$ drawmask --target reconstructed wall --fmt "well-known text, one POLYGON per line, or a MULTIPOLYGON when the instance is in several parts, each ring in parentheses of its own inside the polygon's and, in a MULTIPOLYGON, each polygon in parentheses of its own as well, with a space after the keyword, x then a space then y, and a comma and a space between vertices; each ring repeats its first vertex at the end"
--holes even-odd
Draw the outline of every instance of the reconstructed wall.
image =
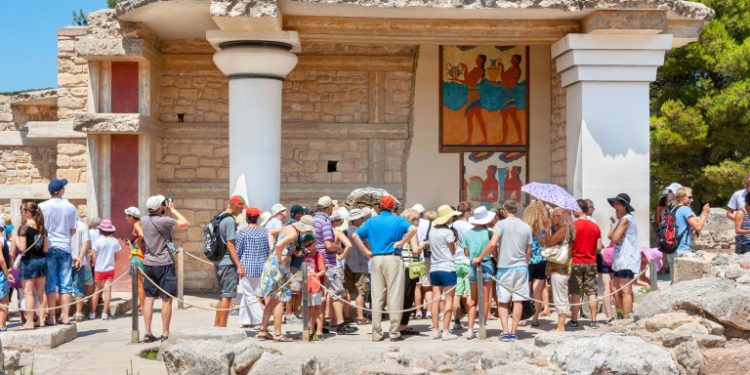
POLYGON ((561 85, 560 75, 556 71, 555 65, 553 62, 551 73, 551 94, 552 106, 550 128, 550 142, 552 182, 566 188, 567 184, 567 152, 566 145, 567 141, 566 114, 566 95, 565 90, 561 85))
POLYGON ((57 153, 55 145, 40 145, 36 146, 3 146, 0 150, 0 184, 12 185, 17 184, 46 183, 55 175, 56 169, 56 155, 57 153))
POLYGON ((86 60, 78 55, 77 50, 78 45, 81 38, 86 35, 87 28, 66 28, 58 30, 58 96, 57 117, 61 120, 70 120, 74 117, 75 113, 85 112, 86 110, 88 91, 88 64, 86 60))

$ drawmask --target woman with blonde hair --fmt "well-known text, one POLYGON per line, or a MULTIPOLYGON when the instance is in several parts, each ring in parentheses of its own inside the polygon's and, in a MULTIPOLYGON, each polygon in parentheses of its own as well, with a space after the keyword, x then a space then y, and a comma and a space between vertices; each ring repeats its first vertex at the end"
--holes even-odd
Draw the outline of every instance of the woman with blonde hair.
MULTIPOLYGON (((567 260, 562 263, 547 262, 546 273, 550 276, 554 302, 558 316, 558 320, 556 328, 557 331, 564 331, 567 317, 571 312, 568 294, 568 283, 571 265, 571 253, 569 249, 567 260)), ((552 210, 552 218, 545 220, 544 238, 542 242, 545 247, 549 247, 561 244, 569 248, 575 237, 575 229, 569 212, 562 208, 558 207, 552 210), (552 224, 556 227, 554 234, 551 229, 552 224)))
MULTIPOLYGON (((543 296, 547 287, 547 277, 546 272, 547 260, 541 256, 542 246, 545 236, 545 223, 549 217, 545 204, 541 201, 537 200, 533 200, 524 211, 524 221, 532 228, 532 234, 531 255, 528 268, 529 272, 529 277, 531 281, 532 299, 539 301, 543 300, 543 296)), ((536 311, 531 322, 531 326, 535 327, 539 327, 539 316, 542 310, 542 303, 535 302, 536 311)))

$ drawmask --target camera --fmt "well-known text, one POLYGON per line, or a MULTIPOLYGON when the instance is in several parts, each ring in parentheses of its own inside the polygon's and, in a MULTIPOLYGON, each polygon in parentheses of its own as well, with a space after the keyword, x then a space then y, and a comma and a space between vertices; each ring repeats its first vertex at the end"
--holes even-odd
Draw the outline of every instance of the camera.
POLYGON ((172 203, 173 199, 173 197, 169 196, 167 196, 162 203, 162 207, 163 206, 167 207, 168 206, 172 203))

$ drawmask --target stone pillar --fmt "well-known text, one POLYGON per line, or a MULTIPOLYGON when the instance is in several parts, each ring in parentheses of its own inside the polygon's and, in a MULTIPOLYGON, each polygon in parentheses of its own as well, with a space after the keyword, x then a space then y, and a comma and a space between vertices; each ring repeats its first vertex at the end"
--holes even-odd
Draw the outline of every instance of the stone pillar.
POLYGON ((208 39, 220 49, 214 56, 214 62, 229 80, 229 189, 231 193, 239 176, 245 174, 250 204, 265 210, 280 201, 280 170, 282 83, 286 76, 296 66, 297 58, 293 51, 299 44, 296 33, 292 34, 296 46, 289 41, 290 32, 277 32, 282 37, 275 40, 268 38, 270 33, 264 33, 264 39, 254 39, 252 33, 232 33, 216 32, 208 35, 208 39))
POLYGON ((649 196, 650 168, 649 127, 649 83, 655 80, 657 68, 663 64, 665 51, 672 47, 672 35, 662 34, 654 35, 632 34, 625 35, 589 34, 568 34, 552 46, 552 56, 555 60, 557 72, 561 74, 561 85, 566 89, 567 151, 567 176, 568 188, 576 197, 593 199, 596 209, 595 218, 605 234, 609 227, 608 219, 614 213, 605 199, 621 192, 629 193, 635 210, 640 244, 649 245, 649 196))

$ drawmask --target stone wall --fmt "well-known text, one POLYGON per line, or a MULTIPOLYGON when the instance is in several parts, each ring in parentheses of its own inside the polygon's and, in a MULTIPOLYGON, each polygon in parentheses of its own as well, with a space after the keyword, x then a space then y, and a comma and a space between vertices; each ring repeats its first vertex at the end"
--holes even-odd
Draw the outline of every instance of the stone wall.
POLYGON ((56 156, 57 152, 54 145, 38 145, 36 146, 3 146, 0 150, 0 184, 7 184, 9 185, 18 184, 45 183, 55 176, 56 170, 56 156))
POLYGON ((553 60, 551 67, 551 94, 552 106, 550 129, 550 140, 551 162, 552 182, 566 188, 567 184, 567 152, 566 105, 566 94, 565 89, 561 85, 560 75, 556 72, 556 65, 553 60))
POLYGON ((165 54, 162 58, 163 63, 159 85, 160 106, 159 120, 166 123, 173 123, 178 122, 177 113, 184 114, 184 122, 228 122, 228 83, 224 76, 213 63, 212 54, 165 54))
POLYGON ((57 82, 58 86, 58 104, 57 117, 61 120, 71 120, 77 112, 86 112, 88 89, 88 64, 86 60, 78 55, 76 51, 80 39, 87 34, 87 28, 70 27, 58 30, 58 78, 57 82))
POLYGON ((66 178, 71 183, 82 183, 87 181, 86 154, 86 140, 71 140, 63 140, 57 143, 56 151, 57 155, 57 178, 66 178))

